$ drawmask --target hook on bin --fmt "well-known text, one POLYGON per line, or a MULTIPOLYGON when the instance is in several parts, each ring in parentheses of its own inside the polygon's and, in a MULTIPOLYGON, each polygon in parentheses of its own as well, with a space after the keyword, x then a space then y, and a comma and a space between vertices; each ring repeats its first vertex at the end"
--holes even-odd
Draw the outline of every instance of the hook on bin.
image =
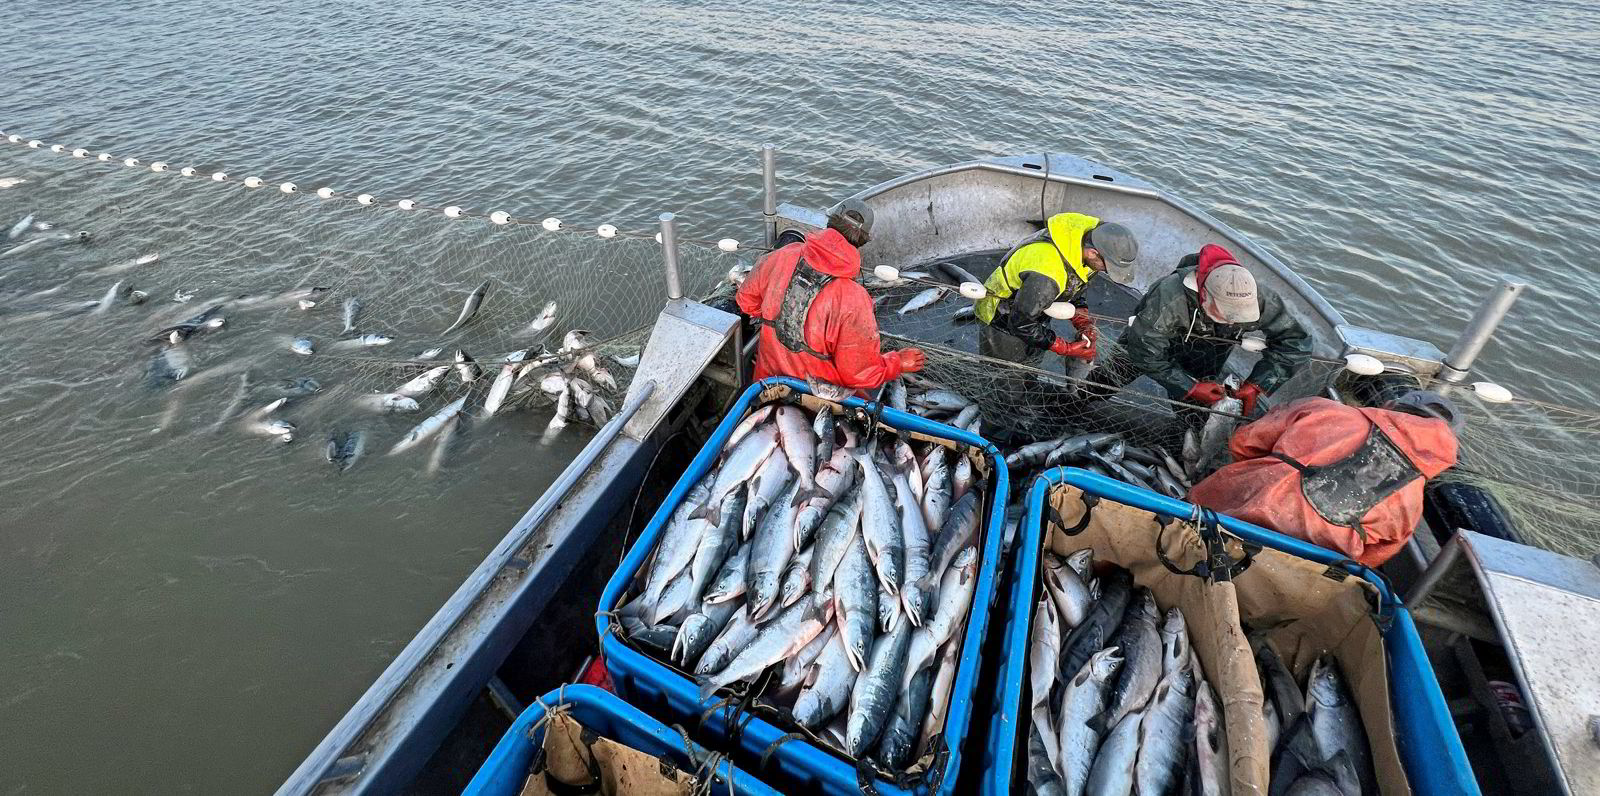
POLYGON ((1222 535, 1216 513, 1208 509, 1196 507, 1195 515, 1190 518, 1190 523, 1196 530, 1205 549, 1205 558, 1187 569, 1179 568, 1164 552, 1164 536, 1171 523, 1162 523, 1155 540, 1155 552, 1162 565, 1175 574, 1190 575, 1217 583, 1234 579, 1247 570, 1261 546, 1242 541, 1242 556, 1238 559, 1231 558, 1222 535))
POLYGON ((1063 534, 1069 537, 1082 533, 1088 526, 1091 520, 1093 511, 1098 505, 1101 499, 1097 496, 1086 492, 1080 492, 1080 499, 1084 507, 1083 515, 1078 522, 1069 526, 1062 517, 1053 504, 1049 510, 1052 521, 1062 530, 1063 534))

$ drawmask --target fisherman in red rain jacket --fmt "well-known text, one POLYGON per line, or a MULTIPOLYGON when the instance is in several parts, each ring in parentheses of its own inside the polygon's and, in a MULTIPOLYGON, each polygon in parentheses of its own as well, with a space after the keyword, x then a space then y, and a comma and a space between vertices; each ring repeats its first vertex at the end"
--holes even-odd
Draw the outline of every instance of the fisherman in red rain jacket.
POLYGON ((1422 517, 1425 481, 1455 465, 1462 421, 1452 402, 1434 392, 1412 391, 1380 408, 1358 408, 1320 397, 1304 398, 1278 408, 1236 431, 1229 446, 1234 461, 1194 486, 1188 497, 1192 503, 1340 552, 1362 564, 1375 567, 1384 563, 1407 543, 1422 517))
POLYGON ((864 203, 851 199, 830 212, 828 228, 806 235, 803 241, 777 248, 758 263, 737 291, 736 300, 741 311, 762 325, 753 379, 783 376, 860 391, 877 388, 905 373, 919 371, 925 363, 924 353, 915 347, 882 353, 873 304, 865 289, 856 280, 862 266, 858 249, 868 241, 873 216, 864 203))

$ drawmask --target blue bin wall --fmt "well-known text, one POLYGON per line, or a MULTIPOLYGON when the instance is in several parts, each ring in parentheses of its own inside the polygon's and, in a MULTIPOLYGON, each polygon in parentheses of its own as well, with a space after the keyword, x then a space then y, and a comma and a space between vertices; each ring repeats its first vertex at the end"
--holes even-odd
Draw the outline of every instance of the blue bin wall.
MULTIPOLYGON (((547 694, 524 711, 507 731, 463 792, 467 796, 518 796, 527 778, 533 758, 543 742, 543 734, 530 735, 530 729, 546 715, 548 708, 566 705, 579 724, 601 736, 649 754, 667 759, 685 770, 696 770, 709 753, 697 745, 687 748, 681 733, 651 718, 610 692, 589 685, 567 685, 547 694)), ((768 796, 778 793, 742 770, 722 762, 715 767, 715 780, 710 792, 724 796, 735 793, 768 796)))
MULTIPOLYGON (((804 383, 784 377, 755 383, 743 393, 661 505, 606 586, 595 623, 607 667, 619 695, 654 716, 693 727, 705 715, 702 738, 727 738, 733 711, 720 706, 717 697, 702 702, 694 682, 623 643, 611 631, 608 614, 614 610, 653 549, 670 516, 696 482, 710 470, 732 432, 765 389, 782 384, 797 393, 810 393, 804 383)), ((1005 496, 1009 489, 1007 470, 999 449, 979 436, 875 403, 851 398, 840 403, 877 414, 884 425, 897 430, 916 432, 977 447, 988 455, 992 466, 990 490, 995 497, 985 528, 978 580, 950 700, 944 734, 949 749, 937 793, 952 793, 963 756, 962 745, 971 721, 971 700, 979 670, 979 656, 994 601, 1004 525, 1005 496)), ((854 766, 803 739, 785 741, 770 756, 771 775, 767 769, 757 772, 791 791, 821 792, 844 795, 861 793, 854 766)), ((770 723, 746 714, 738 718, 737 738, 741 751, 758 761, 785 732, 770 723)), ((928 793, 924 785, 911 792, 879 779, 874 786, 884 794, 928 793)))
MULTIPOLYGON (((1460 739, 1409 612, 1378 574, 1336 552, 1224 515, 1217 515, 1221 527, 1236 537, 1327 566, 1339 566, 1376 586, 1383 607, 1394 619, 1383 635, 1388 656, 1388 673, 1398 750, 1413 792, 1420 794, 1480 794, 1460 739)), ((981 785, 985 794, 1010 794, 1021 721, 1021 694, 1040 552, 1043 542, 1043 507, 1052 488, 1062 482, 1109 500, 1167 516, 1188 517, 1196 513, 1194 505, 1077 468, 1055 468, 1039 475, 1029 489, 1021 534, 1023 540, 1003 638, 1006 652, 1000 675, 1003 691, 999 710, 991 718, 989 743, 982 760, 988 773, 981 785)))

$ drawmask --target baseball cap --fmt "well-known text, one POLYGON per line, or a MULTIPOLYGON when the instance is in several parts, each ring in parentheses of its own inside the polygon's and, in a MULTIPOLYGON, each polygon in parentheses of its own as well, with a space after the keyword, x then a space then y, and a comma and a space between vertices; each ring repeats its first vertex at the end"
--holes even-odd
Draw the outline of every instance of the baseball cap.
POLYGON ((1097 250, 1106 264, 1106 276, 1118 284, 1131 285, 1134 277, 1134 266, 1138 257, 1138 243, 1129 229, 1122 225, 1114 222, 1101 222, 1086 233, 1084 245, 1097 250))
POLYGON ((1244 267, 1235 263, 1226 263, 1211 270, 1202 286, 1204 307, 1209 317, 1221 323, 1234 324, 1252 323, 1260 319, 1260 307, 1256 282, 1252 274, 1244 267))

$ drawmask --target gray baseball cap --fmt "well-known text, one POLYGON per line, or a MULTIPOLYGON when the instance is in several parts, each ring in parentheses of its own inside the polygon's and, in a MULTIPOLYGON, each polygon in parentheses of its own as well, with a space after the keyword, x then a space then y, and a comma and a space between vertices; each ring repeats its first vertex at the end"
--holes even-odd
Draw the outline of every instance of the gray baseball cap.
POLYGON ((1134 267, 1138 257, 1138 242, 1129 229, 1122 225, 1114 222, 1102 222, 1086 232, 1083 245, 1098 251, 1106 266, 1106 275, 1114 282, 1125 285, 1131 285, 1134 277, 1134 267))
POLYGON ((1256 281, 1248 269, 1236 263, 1225 263, 1210 271, 1203 286, 1205 309, 1210 318, 1222 323, 1233 324, 1252 323, 1260 319, 1260 305, 1256 281))

